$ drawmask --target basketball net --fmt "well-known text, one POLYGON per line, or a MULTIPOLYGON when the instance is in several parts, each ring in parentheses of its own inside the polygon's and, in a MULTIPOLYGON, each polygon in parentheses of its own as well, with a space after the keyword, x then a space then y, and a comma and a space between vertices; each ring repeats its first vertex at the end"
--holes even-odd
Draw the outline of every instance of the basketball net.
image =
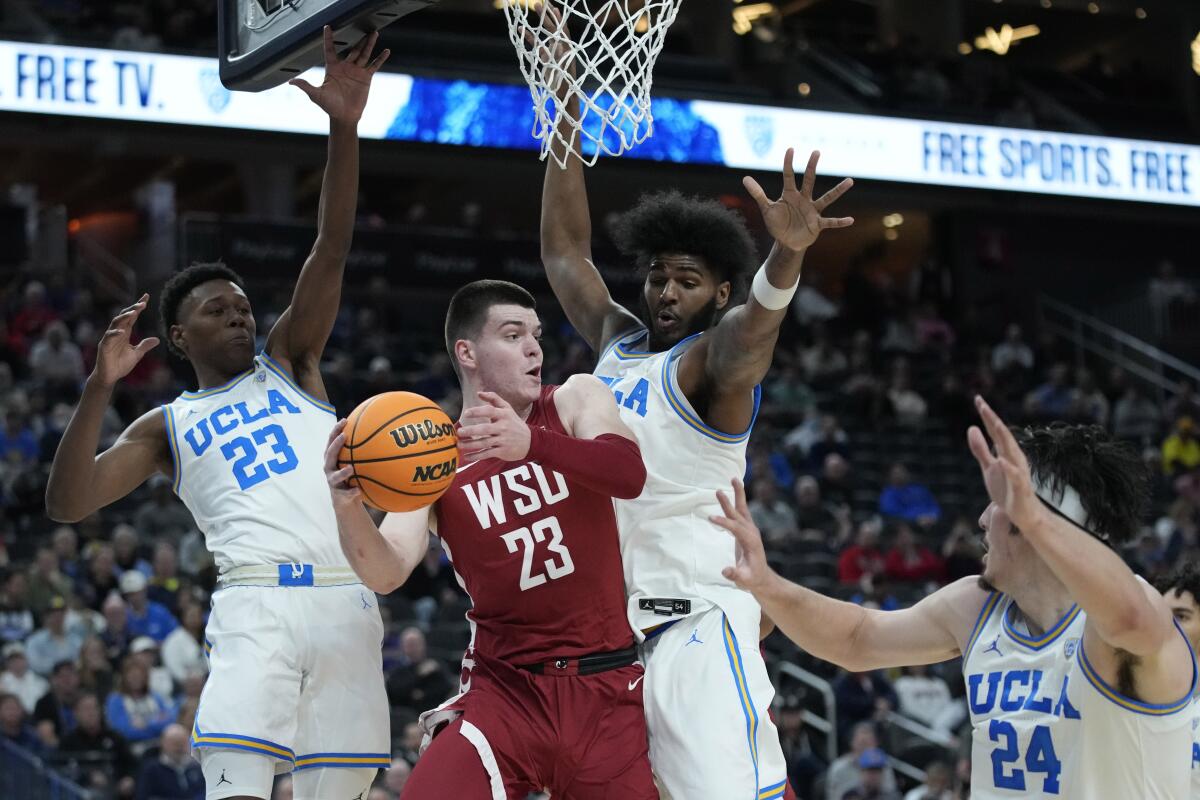
POLYGON ((531 92, 535 116, 532 135, 541 141, 541 160, 550 155, 562 168, 573 154, 590 167, 604 153, 617 157, 652 135, 651 91, 653 66, 664 44, 666 31, 675 19, 681 0, 552 0, 554 11, 536 0, 502 0, 511 40, 517 52, 520 68, 531 92), (578 98, 578 114, 570 113, 566 99, 578 98), (577 139, 580 143, 581 154, 573 146, 577 139))

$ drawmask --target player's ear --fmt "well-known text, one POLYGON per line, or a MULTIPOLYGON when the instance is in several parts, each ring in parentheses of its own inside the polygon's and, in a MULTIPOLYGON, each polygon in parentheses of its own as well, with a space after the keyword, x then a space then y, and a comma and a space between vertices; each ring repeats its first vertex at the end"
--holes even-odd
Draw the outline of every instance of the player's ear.
POLYGON ((455 342, 454 349, 455 360, 460 368, 464 367, 468 367, 473 369, 477 367, 476 353, 472 342, 464 339, 460 339, 455 342))
POLYGON ((728 303, 731 295, 731 291, 732 287, 731 282, 726 280, 719 283, 717 287, 716 298, 716 306, 718 310, 724 309, 728 303))
POLYGON ((172 344, 181 351, 186 353, 187 349, 186 344, 186 340, 184 335, 183 326, 179 324, 176 324, 171 326, 167 333, 172 344))

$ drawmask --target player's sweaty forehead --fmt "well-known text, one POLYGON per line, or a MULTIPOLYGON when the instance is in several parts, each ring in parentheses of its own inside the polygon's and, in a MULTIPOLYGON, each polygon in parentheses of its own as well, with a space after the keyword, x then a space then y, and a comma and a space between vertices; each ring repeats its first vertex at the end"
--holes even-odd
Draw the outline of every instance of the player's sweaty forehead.
POLYGON ((228 280, 221 278, 217 278, 195 286, 185 297, 181 304, 181 316, 185 315, 202 308, 209 303, 230 303, 242 301, 249 303, 249 299, 242 288, 228 280))
POLYGON ((504 335, 510 333, 540 335, 542 331, 542 325, 535 309, 508 304, 499 304, 490 307, 481 333, 492 335, 504 335))

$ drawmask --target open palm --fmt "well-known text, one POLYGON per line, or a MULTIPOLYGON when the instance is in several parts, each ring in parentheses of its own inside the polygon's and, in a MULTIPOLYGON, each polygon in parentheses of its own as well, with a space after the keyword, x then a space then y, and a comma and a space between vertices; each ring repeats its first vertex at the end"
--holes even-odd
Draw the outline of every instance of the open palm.
POLYGON ((149 296, 144 293, 138 301, 122 310, 113 320, 98 344, 96 362, 94 370, 97 377, 103 385, 111 387, 131 372, 149 351, 158 345, 160 340, 156 337, 149 337, 140 341, 136 346, 131 343, 132 330, 139 316, 147 307, 149 296))
POLYGON ((1045 510, 1034 490, 1028 461, 1012 433, 999 417, 981 397, 976 397, 975 405, 989 436, 995 444, 995 455, 991 452, 982 431, 974 425, 968 430, 968 445, 978 464, 990 498, 1018 528, 1027 528, 1036 523, 1037 516, 1045 510))
POLYGON ((391 54, 386 48, 372 59, 371 54, 378 40, 378 31, 364 37, 342 58, 336 54, 331 27, 327 26, 323 30, 324 42, 325 72, 323 84, 316 86, 299 77, 288 82, 304 91, 312 101, 326 112, 332 120, 355 123, 360 119, 366 104, 372 77, 382 66, 391 54))
POLYGON ((843 180, 832 189, 814 200, 813 195, 819 151, 814 151, 810 156, 801 187, 797 188, 793 165, 794 150, 790 147, 785 154, 783 173, 783 192, 778 200, 771 201, 759 184, 749 176, 743 178, 743 185, 758 205, 767 229, 779 244, 794 250, 801 250, 810 246, 824 229, 848 227, 854 223, 853 217, 825 217, 822 212, 853 186, 853 180, 848 178, 843 180))

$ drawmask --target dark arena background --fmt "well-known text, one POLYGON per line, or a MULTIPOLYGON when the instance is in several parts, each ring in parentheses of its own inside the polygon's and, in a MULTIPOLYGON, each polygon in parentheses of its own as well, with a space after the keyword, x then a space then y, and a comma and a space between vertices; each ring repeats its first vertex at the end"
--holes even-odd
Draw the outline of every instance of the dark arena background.
MULTIPOLYGON (((784 149, 821 150, 818 193, 848 175, 856 186, 835 208, 855 225, 823 234, 810 251, 778 343, 747 453, 749 503, 775 570, 796 583, 873 608, 898 609, 981 567, 980 515, 989 500, 965 438, 979 393, 1010 423, 1062 421, 1097 424, 1139 448, 1154 477, 1152 509, 1121 556, 1149 582, 1197 556, 1200 548, 1200 395, 1200 3, 1187 0, 684 0, 654 67, 654 132, 629 152, 586 169, 596 262, 618 302, 639 313, 643 275, 612 244, 613 221, 644 192, 670 188, 716 200, 743 215, 763 259, 771 244, 757 206, 740 184, 750 174, 775 198, 784 149)), ((132 339, 156 335, 160 287, 187 264, 222 260, 246 279, 262 341, 289 297, 314 240, 329 121, 295 86, 252 93, 224 88, 218 63, 218 10, 213 0, 0 0, 0 799, 203 798, 205 787, 185 742, 206 678, 203 631, 218 573, 195 522, 162 476, 74 525, 52 523, 44 506, 50 466, 110 319, 146 291, 151 297, 132 339), (166 616, 134 626, 126 598, 141 585, 166 616), (149 664, 149 703, 123 694, 131 661, 149 664)), ((454 289, 477 278, 505 278, 531 290, 544 324, 545 384, 594 369, 594 357, 557 304, 542 267, 538 232, 543 174, 532 107, 506 27, 503 0, 444 0, 381 29, 379 47, 391 49, 360 122, 361 174, 356 226, 338 315, 320 369, 339 417, 378 392, 405 389, 433 399, 455 420, 463 402, 442 338, 445 309, 454 289)), ((777 631, 762 641, 790 783, 799 798, 968 798, 971 728, 960 662, 852 675, 807 654, 777 631), (856 782, 878 747, 889 761, 878 795, 856 782)), ((360 800, 398 799, 422 746, 417 716, 456 692, 471 606, 436 540, 406 583, 378 601, 386 626, 382 655, 391 715, 391 765, 360 800)), ((191 369, 160 344, 117 387, 102 426, 103 447, 138 416, 196 387, 191 369)), ((279 777, 273 797, 292 798, 291 777, 279 777)))

